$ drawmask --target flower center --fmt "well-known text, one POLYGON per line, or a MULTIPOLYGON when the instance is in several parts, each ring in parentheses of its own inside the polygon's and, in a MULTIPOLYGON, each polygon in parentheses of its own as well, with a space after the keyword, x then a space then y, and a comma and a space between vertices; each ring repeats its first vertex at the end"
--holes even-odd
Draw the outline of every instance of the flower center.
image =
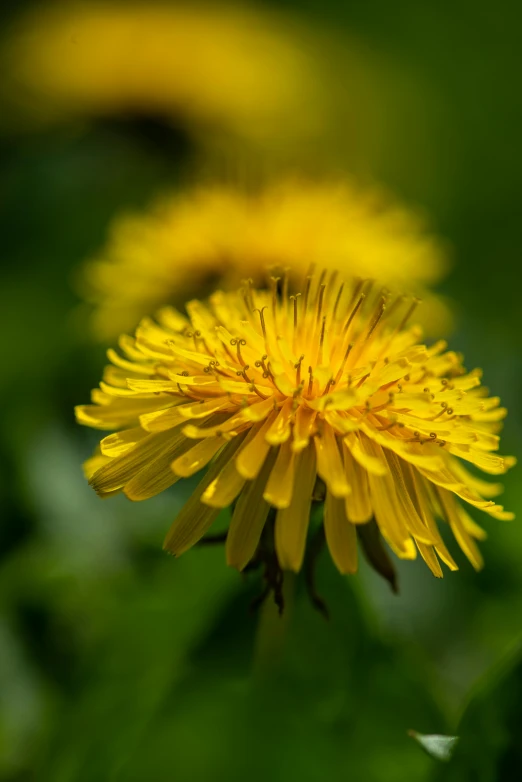
MULTIPOLYGON (((232 297, 219 293, 210 300, 217 320, 210 329, 185 332, 185 337, 193 337, 197 351, 211 357, 203 370, 205 374, 212 375, 222 384, 224 380, 236 378, 236 385, 228 390, 245 394, 247 403, 255 396, 262 399, 272 398, 278 406, 290 397, 299 402, 321 398, 334 391, 361 388, 377 364, 387 364, 386 354, 394 339, 404 328, 418 302, 401 296, 394 297, 386 290, 375 291, 373 281, 356 281, 350 288, 344 283, 336 284, 336 274, 309 275, 303 293, 288 295, 288 278, 271 277, 271 291, 255 291, 248 280, 240 293, 232 297), (399 315, 392 330, 383 328, 392 313, 399 315), (405 310, 401 319, 400 308, 405 310)), ((207 398, 203 385, 198 398, 207 398)))

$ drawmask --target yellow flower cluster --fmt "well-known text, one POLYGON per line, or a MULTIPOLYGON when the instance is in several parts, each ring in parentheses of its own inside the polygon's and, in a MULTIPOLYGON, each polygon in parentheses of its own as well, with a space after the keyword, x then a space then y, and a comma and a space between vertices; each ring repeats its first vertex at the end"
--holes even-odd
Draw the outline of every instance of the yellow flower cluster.
POLYGON ((226 546, 227 562, 242 570, 254 556, 267 518, 275 519, 275 547, 281 568, 299 571, 303 560, 313 498, 324 497, 324 530, 332 559, 343 574, 357 570, 357 528, 375 519, 384 539, 401 559, 414 559, 418 551, 436 576, 442 576, 441 561, 453 570, 457 567, 438 530, 436 519, 447 521, 461 549, 477 569, 483 564, 475 541, 485 535, 467 513, 460 499, 500 520, 513 517, 492 499, 502 488, 476 477, 463 466, 465 461, 494 476, 505 472, 515 459, 497 455, 499 427, 506 411, 480 384, 480 371, 465 372, 461 357, 439 342, 429 348, 419 343, 420 329, 407 325, 417 302, 392 294, 370 282, 343 281, 327 270, 309 275, 302 290, 295 292, 286 275, 270 279, 270 290, 257 290, 248 282, 236 293, 214 293, 207 304, 194 300, 188 303, 186 316, 169 307, 160 312, 157 321, 145 318, 133 338, 120 339, 122 355, 110 349, 111 362, 91 405, 76 408, 78 422, 101 429, 119 430, 101 440, 99 452, 85 465, 92 485, 102 497, 123 491, 131 500, 144 500, 208 466, 201 483, 173 523, 164 548, 179 556, 203 537, 223 508, 233 506, 226 546))
POLYGON ((378 279, 396 290, 407 290, 423 298, 423 325, 429 333, 444 333, 450 323, 450 315, 443 301, 425 288, 441 278, 447 267, 447 253, 442 241, 426 230, 422 219, 376 187, 364 189, 348 182, 325 183, 286 178, 253 192, 217 185, 200 187, 162 199, 149 213, 123 216, 114 221, 106 247, 84 267, 80 283, 85 295, 94 305, 92 320, 95 334, 102 339, 112 338, 135 327, 142 317, 167 304, 183 304, 189 298, 206 289, 209 294, 216 283, 231 290, 247 277, 263 283, 267 267, 275 264, 304 274, 311 261, 349 276, 378 279))

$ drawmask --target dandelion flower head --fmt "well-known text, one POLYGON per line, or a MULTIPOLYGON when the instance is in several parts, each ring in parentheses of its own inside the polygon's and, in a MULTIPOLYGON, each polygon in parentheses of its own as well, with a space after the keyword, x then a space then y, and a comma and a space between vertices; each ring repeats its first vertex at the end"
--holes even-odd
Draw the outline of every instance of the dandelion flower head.
POLYGON ((256 290, 248 281, 238 292, 212 294, 208 302, 189 301, 184 315, 169 307, 158 313, 157 320, 144 319, 133 338, 121 337, 119 353, 109 350, 110 364, 91 405, 76 408, 78 422, 92 427, 111 430, 85 468, 91 484, 102 498, 122 491, 130 500, 145 500, 186 477, 208 468, 196 490, 174 521, 165 541, 165 549, 179 556, 203 538, 223 508, 232 507, 225 550, 228 563, 242 571, 255 555, 265 524, 273 523, 275 549, 281 569, 298 571, 303 563, 312 502, 324 498, 324 533, 333 562, 343 574, 357 570, 357 532, 374 519, 384 540, 400 559, 414 559, 418 552, 436 576, 442 577, 441 561, 454 571, 457 567, 442 538, 436 521, 446 521, 460 547, 476 569, 483 564, 476 542, 485 535, 465 509, 466 503, 500 520, 513 517, 492 499, 502 488, 477 477, 465 467, 465 461, 491 475, 503 474, 515 460, 497 455, 499 427, 506 411, 481 385, 479 370, 465 371, 460 354, 447 350, 444 341, 425 347, 418 327, 408 325, 417 302, 363 281, 342 282, 334 272, 312 273, 296 292, 285 275, 272 278, 270 290, 256 290))
POLYGON ((445 244, 427 229, 421 216, 397 202, 378 186, 364 188, 351 182, 316 182, 286 178, 252 191, 219 184, 200 187, 162 199, 147 213, 117 217, 113 224, 107 244, 82 270, 80 285, 82 293, 93 305, 92 324, 95 335, 104 340, 134 328, 142 317, 167 304, 179 305, 206 288, 209 293, 214 287, 237 288, 244 277, 252 277, 256 284, 265 284, 267 266, 275 264, 305 275, 310 260, 349 275, 379 279, 395 289, 412 291, 423 297, 422 320, 427 331, 439 334, 447 329, 450 317, 444 302, 426 289, 444 275, 448 265, 445 244))
POLYGON ((313 132, 323 113, 318 80, 301 43, 294 39, 293 29, 276 15, 225 4, 216 7, 202 3, 172 4, 161 2, 100 3, 70 8, 66 4, 34 9, 20 19, 4 43, 4 62, 15 115, 42 126, 70 119, 142 115, 160 118, 187 127, 202 143, 222 131, 253 143, 276 144, 288 137, 295 139, 313 132))

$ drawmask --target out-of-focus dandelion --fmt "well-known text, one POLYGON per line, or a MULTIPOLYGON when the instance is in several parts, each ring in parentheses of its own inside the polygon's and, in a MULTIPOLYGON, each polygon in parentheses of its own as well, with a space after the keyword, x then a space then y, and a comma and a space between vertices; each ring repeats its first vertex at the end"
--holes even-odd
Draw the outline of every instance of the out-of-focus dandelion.
POLYGON ((4 70, 9 74, 8 93, 16 109, 11 114, 42 125, 73 118, 148 116, 159 117, 206 138, 221 131, 255 142, 279 144, 283 140, 309 134, 322 121, 320 80, 308 57, 293 36, 291 27, 276 15, 252 9, 223 5, 146 3, 84 5, 79 7, 58 6, 33 9, 12 31, 4 46, 4 70))
POLYGON ((480 383, 480 371, 465 372, 461 357, 439 342, 428 348, 419 343, 420 328, 407 325, 417 303, 366 282, 341 282, 335 272, 311 273, 301 291, 293 292, 287 276, 271 279, 271 290, 257 290, 248 283, 238 292, 212 294, 207 305, 195 299, 187 304, 186 316, 169 307, 159 312, 157 322, 144 318, 134 338, 120 338, 121 355, 110 349, 111 363, 90 405, 76 408, 77 421, 91 427, 118 431, 102 439, 98 453, 85 465, 90 482, 102 498, 121 492, 132 500, 144 500, 208 466, 205 476, 175 520, 165 540, 165 549, 178 556, 204 537, 223 508, 233 507, 226 543, 227 563, 242 571, 255 556, 264 530, 273 524, 276 556, 281 569, 299 571, 303 563, 312 501, 324 499, 324 531, 332 559, 343 574, 357 570, 357 533, 372 522, 398 557, 413 560, 418 551, 436 577, 443 576, 440 560, 452 570, 458 569, 438 530, 436 519, 446 520, 462 550, 477 570, 483 562, 475 541, 486 536, 464 509, 461 500, 501 520, 513 517, 491 499, 502 487, 481 480, 465 468, 463 461, 493 475, 503 474, 515 460, 497 455, 499 426, 506 412, 480 383))
POLYGON ((350 183, 316 183, 286 178, 254 192, 221 185, 200 187, 162 199, 149 213, 118 217, 114 222, 107 245, 83 269, 80 283, 84 296, 93 303, 92 326, 97 337, 107 339, 134 328, 141 317, 166 304, 178 305, 205 289, 209 293, 216 284, 229 289, 237 287, 243 278, 251 276, 256 284, 264 281, 266 266, 272 264, 304 273, 311 260, 327 268, 336 269, 347 275, 379 279, 396 289, 407 290, 423 298, 423 326, 431 333, 444 333, 450 322, 450 314, 443 301, 425 288, 441 278, 447 268, 447 252, 443 242, 427 230, 420 215, 395 202, 383 189, 376 187, 365 189, 350 183))

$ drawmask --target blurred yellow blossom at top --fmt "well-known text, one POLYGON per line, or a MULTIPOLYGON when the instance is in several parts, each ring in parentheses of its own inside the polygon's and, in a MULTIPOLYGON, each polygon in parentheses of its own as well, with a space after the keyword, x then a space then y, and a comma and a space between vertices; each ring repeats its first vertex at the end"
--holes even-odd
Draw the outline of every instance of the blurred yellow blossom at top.
POLYGON ((8 90, 20 116, 44 124, 66 118, 143 114, 162 117, 176 125, 189 126, 192 133, 202 132, 207 126, 249 139, 278 142, 283 136, 306 135, 321 120, 320 101, 320 80, 302 46, 293 38, 291 25, 286 24, 276 15, 239 7, 192 4, 181 6, 154 2, 145 4, 114 4, 38 7, 22 18, 7 38, 4 50, 4 68, 9 74, 8 90))
POLYGON ((231 290, 247 277, 258 283, 266 280, 266 267, 289 268, 303 275, 309 269, 311 261, 329 269, 338 269, 342 274, 366 279, 377 278, 394 290, 403 290, 421 297, 424 302, 423 325, 430 332, 440 333, 450 326, 450 314, 442 299, 429 292, 428 287, 443 276, 448 266, 445 243, 427 230, 422 216, 398 203, 380 187, 362 188, 350 182, 316 182, 285 178, 256 190, 216 184, 202 186, 161 198, 148 212, 121 215, 114 220, 106 246, 81 269, 80 286, 84 297, 93 304, 92 327, 98 339, 111 338, 134 327, 142 317, 167 304, 177 304, 195 295, 200 296, 217 284, 231 290))

